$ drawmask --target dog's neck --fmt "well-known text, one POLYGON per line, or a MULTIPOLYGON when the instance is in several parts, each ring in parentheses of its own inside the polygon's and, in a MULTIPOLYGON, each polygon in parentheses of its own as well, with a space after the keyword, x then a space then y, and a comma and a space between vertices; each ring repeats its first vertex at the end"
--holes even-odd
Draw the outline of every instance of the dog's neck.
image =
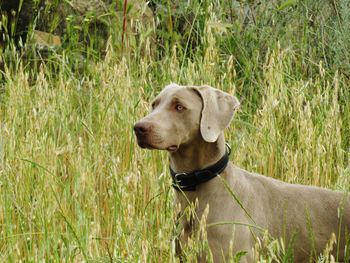
POLYGON ((225 143, 223 134, 221 134, 216 142, 212 143, 209 143, 205 141, 199 136, 200 139, 187 145, 181 145, 177 151, 173 153, 170 153, 170 165, 173 170, 178 173, 183 172, 191 172, 195 170, 199 170, 207 167, 217 162, 225 153, 225 143))

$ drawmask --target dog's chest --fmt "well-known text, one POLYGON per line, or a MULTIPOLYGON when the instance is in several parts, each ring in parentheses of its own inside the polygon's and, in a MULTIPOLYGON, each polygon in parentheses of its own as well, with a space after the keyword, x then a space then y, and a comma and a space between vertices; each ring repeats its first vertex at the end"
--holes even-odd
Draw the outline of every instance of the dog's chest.
POLYGON ((179 211, 177 216, 177 220, 178 228, 181 232, 182 239, 187 239, 193 234, 200 224, 204 224, 208 223, 207 220, 209 209, 209 204, 207 200, 199 200, 197 197, 191 196, 191 192, 188 196, 177 196, 176 201, 176 207, 178 207, 179 211))

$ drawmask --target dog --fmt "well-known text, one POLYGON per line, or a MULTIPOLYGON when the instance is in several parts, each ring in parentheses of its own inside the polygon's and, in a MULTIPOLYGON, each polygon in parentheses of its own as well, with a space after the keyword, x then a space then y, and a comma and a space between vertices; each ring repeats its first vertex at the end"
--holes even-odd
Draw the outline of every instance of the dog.
MULTIPOLYGON (((345 252, 345 236, 350 230, 350 198, 346 194, 317 187, 294 184, 290 184, 241 169, 232 164, 228 159, 229 150, 225 143, 223 132, 229 125, 240 104, 237 98, 227 93, 209 86, 183 86, 173 83, 163 89, 153 102, 150 114, 134 124, 134 130, 140 147, 149 149, 168 150, 170 159, 170 168, 176 194, 176 202, 181 208, 181 212, 196 202, 195 211, 196 217, 200 219, 205 213, 207 226, 206 233, 213 262, 225 262, 231 254, 246 250, 246 255, 241 257, 241 262, 255 262, 254 248, 257 238, 263 235, 262 229, 266 229, 271 236, 277 238, 283 237, 287 244, 294 240, 294 262, 309 262, 312 252, 320 255, 334 232, 337 236, 337 240, 340 244, 338 254, 338 261, 344 261, 345 252), (237 222, 230 224, 220 224, 220 222, 237 222)), ((199 224, 196 220, 188 220, 183 216, 181 223, 183 231, 179 241, 182 246, 187 242, 199 224)), ((198 262, 206 262, 206 256, 198 256, 198 262)))

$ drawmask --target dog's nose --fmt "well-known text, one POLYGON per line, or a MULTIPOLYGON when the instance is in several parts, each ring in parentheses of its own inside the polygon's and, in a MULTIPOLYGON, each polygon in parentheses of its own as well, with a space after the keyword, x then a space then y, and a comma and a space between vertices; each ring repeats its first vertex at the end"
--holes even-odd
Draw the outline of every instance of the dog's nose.
POLYGON ((137 136, 140 137, 144 136, 149 132, 150 128, 150 124, 145 122, 137 122, 134 126, 134 131, 137 136))

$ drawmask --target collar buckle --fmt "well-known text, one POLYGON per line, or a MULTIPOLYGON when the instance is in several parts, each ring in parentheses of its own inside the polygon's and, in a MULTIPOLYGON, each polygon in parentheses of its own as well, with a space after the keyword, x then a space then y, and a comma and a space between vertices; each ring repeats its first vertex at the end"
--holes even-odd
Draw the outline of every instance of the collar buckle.
POLYGON ((228 151, 227 154, 230 155, 232 150, 230 145, 226 142, 225 144, 226 146, 228 151))
POLYGON ((183 172, 181 173, 176 173, 173 178, 174 178, 174 182, 178 184, 182 183, 181 182, 181 178, 178 178, 182 176, 187 176, 187 173, 183 172))

